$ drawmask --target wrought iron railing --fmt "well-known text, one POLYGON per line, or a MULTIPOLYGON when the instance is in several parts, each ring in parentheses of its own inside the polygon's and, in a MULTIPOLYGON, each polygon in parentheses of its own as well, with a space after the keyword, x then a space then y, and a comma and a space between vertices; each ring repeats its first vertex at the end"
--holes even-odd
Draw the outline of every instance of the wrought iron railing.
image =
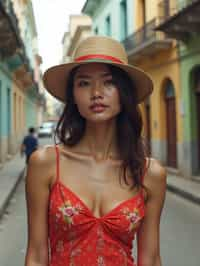
POLYGON ((10 26, 13 30, 15 33, 17 41, 20 42, 20 33, 18 25, 18 20, 14 11, 13 4, 11 0, 0 0, 0 5, 3 7, 4 11, 6 14, 9 20, 10 26))
MULTIPOLYGON (((29 58, 27 56, 25 51, 25 47, 23 41, 21 40, 20 31, 18 24, 18 20, 16 15, 14 11, 13 4, 11 0, 0 0, 0 4, 3 9, 4 12, 6 17, 9 24, 10 29, 12 29, 13 33, 13 38, 15 38, 17 42, 16 44, 17 46, 17 50, 16 51, 21 58, 22 62, 26 65, 29 71, 32 71, 29 58)), ((5 51, 5 48, 4 49, 5 51)))
POLYGON ((200 1, 198 0, 184 0, 177 2, 179 1, 166 0, 162 0, 158 5, 158 11, 159 23, 161 23, 165 21, 170 17, 176 14, 185 8, 194 3, 200 1))
POLYGON ((131 35, 129 36, 122 42, 126 50, 129 51, 135 48, 144 43, 154 39, 156 38, 156 33, 154 30, 154 29, 156 26, 156 18, 154 18, 154 19, 147 23, 141 28, 137 31, 131 35))

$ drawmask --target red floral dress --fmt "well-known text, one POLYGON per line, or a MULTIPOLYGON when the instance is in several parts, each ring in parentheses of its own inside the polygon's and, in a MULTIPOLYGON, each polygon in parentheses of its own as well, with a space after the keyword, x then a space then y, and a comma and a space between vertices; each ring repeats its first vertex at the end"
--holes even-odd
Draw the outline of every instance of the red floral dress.
POLYGON ((134 266, 136 265, 132 256, 132 242, 144 216, 145 212, 144 196, 141 190, 133 197, 120 203, 119 205, 100 218, 95 217, 90 210, 79 197, 59 180, 59 154, 58 149, 56 146, 57 156, 57 179, 51 191, 49 201, 49 233, 50 255, 50 261, 49 266, 134 266))

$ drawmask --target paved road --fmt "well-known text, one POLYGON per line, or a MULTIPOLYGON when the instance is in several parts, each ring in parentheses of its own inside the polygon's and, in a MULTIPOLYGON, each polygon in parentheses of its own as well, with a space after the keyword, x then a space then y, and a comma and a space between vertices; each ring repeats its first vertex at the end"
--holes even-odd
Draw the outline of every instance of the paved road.
POLYGON ((17 188, 16 192, 9 205, 6 212, 0 222, 0 266, 23 266, 24 264, 23 262, 24 258, 26 243, 26 237, 27 239, 26 233, 27 229, 26 228, 26 210, 24 192, 24 179, 17 188))
POLYGON ((200 266, 200 206, 187 201, 167 191, 166 201, 162 217, 161 228, 161 252, 163 260, 163 266, 200 266))
MULTIPOLYGON (((191 203, 167 191, 166 201, 161 221, 161 252, 163 264, 162 266, 200 266, 200 206, 191 203)), ((5 214, 0 222, 0 266, 23 266, 26 243, 26 211, 24 193, 24 180, 22 180, 17 189, 5 214)), ((42 141, 46 143, 46 140, 42 141)))
MULTIPOLYGON (((0 266, 22 266, 26 247, 26 241, 27 237, 26 233, 27 229, 26 220, 26 207, 25 202, 24 183, 23 179, 17 188, 17 189, 5 213, 0 221, 0 266)), ((39 141, 40 145, 44 145, 48 144, 53 143, 53 140, 49 138, 40 138, 39 141)))

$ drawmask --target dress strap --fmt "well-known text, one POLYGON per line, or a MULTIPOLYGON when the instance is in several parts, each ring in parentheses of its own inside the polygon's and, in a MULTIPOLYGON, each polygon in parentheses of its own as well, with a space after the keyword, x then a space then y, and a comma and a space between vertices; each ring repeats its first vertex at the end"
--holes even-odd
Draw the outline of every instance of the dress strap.
POLYGON ((59 165, 60 159, 59 149, 57 145, 55 145, 56 155, 56 182, 59 181, 60 176, 60 172, 59 169, 60 171, 59 167, 60 169, 59 165))

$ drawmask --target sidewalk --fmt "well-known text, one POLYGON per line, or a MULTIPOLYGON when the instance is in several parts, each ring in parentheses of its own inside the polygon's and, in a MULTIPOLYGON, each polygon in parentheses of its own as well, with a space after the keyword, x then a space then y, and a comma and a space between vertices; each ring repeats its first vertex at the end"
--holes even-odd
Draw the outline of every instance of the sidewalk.
POLYGON ((20 157, 20 154, 16 154, 15 156, 11 158, 11 160, 6 162, 2 168, 0 168, 0 218, 5 208, 9 201, 12 196, 13 192, 14 192, 17 185, 23 176, 23 172, 25 165, 25 159, 20 157))
POLYGON ((174 175, 168 175, 167 178, 167 189, 191 201, 200 205, 200 182, 188 180, 178 176, 174 175))
MULTIPOLYGON (((18 154, 14 157, 10 160, 11 161, 6 162, 2 169, 1 167, 0 170, 0 218, 3 213, 3 212, 11 197, 18 183, 21 179, 23 175, 23 170, 25 166, 24 158, 21 158, 19 154, 18 154)), ((191 201, 200 205, 200 182, 191 181, 187 179, 184 179, 178 176, 170 174, 168 174, 167 181, 167 186, 168 190, 173 192, 191 201)))

